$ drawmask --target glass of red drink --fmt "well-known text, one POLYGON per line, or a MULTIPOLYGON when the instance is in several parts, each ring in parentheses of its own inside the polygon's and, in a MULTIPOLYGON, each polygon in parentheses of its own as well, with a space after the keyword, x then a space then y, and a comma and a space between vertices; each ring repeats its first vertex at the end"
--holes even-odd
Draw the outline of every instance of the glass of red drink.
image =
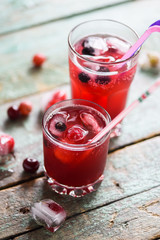
MULTIPOLYGON (((137 41, 138 37, 136 33, 129 27, 119 22, 110 20, 94 20, 92 21, 84 22, 75 27, 70 33, 68 38, 69 50, 69 64, 72 98, 86 99, 94 102, 102 106, 110 115, 113 120, 125 107, 130 85, 134 77, 136 71, 138 55, 139 51, 135 53, 132 57, 122 61, 120 60, 130 47, 137 41)), ((120 133, 115 131, 113 135, 117 135, 120 133)))
POLYGON ((44 166, 47 179, 53 190, 61 194, 67 194, 76 197, 80 197, 97 189, 103 179, 103 174, 106 163, 110 133, 107 134, 98 141, 96 142, 91 142, 94 136, 106 126, 110 121, 110 116, 101 106, 89 101, 81 99, 68 100, 62 101, 51 106, 44 115, 42 123, 43 127, 43 138, 44 160, 44 166))

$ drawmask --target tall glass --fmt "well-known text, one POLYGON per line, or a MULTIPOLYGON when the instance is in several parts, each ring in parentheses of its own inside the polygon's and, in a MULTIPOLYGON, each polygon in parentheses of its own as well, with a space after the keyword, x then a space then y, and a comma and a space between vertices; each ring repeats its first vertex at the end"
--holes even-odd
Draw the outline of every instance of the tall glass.
POLYGON ((110 116, 101 106, 89 101, 80 99, 80 100, 75 99, 73 100, 68 100, 57 103, 50 107, 44 115, 42 124, 43 126, 43 138, 44 160, 44 165, 47 178, 49 183, 54 191, 61 194, 67 194, 76 197, 80 197, 97 189, 103 179, 103 174, 106 163, 110 133, 107 134, 98 141, 92 143, 88 141, 85 143, 77 142, 77 138, 81 138, 80 132, 76 133, 71 130, 75 127, 79 129, 83 128, 86 134, 93 134, 95 135, 100 125, 94 120, 98 118, 101 124, 101 129, 107 125, 110 121, 110 116), (68 133, 72 133, 68 136, 74 139, 75 143, 67 141, 68 133), (80 121, 83 116, 82 127, 80 121), (63 118, 66 126, 64 128, 63 118), (54 129, 57 125, 58 129, 54 129), (58 119, 58 124, 55 119, 58 119), (61 139, 59 137, 63 135, 61 139))
POLYGON ((69 48, 69 64, 72 98, 86 99, 95 102, 105 108, 110 115, 112 119, 118 115, 125 107, 130 86, 136 71, 138 55, 139 51, 138 51, 131 57, 122 61, 120 59, 129 48, 137 41, 138 37, 136 33, 129 27, 119 22, 110 20, 94 20, 92 21, 84 22, 75 27, 69 34, 68 40, 69 48))

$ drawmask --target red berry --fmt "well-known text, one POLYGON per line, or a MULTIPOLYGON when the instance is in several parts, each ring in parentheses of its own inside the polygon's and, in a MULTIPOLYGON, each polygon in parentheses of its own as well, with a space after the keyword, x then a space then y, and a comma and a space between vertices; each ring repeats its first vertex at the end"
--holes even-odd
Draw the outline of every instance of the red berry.
POLYGON ((23 163, 23 167, 25 171, 32 173, 36 172, 38 170, 39 166, 39 161, 35 159, 29 158, 25 158, 27 159, 24 159, 23 163))
POLYGON ((60 101, 65 100, 66 100, 67 96, 65 91, 59 90, 56 91, 52 94, 45 107, 45 111, 54 104, 60 101))
POLYGON ((15 143, 13 137, 10 136, 10 135, 3 133, 0 135, 0 156, 6 155, 13 151, 14 145, 15 143))
POLYGON ((19 113, 23 116, 28 116, 32 110, 32 106, 31 102, 27 101, 23 101, 25 102, 21 102, 19 106, 19 113))
POLYGON ((34 55, 34 56, 32 60, 35 67, 39 67, 43 65, 42 64, 46 61, 46 57, 42 54, 38 54, 34 55))
POLYGON ((20 114, 19 113, 19 107, 16 105, 12 105, 14 106, 9 107, 7 111, 8 116, 11 120, 15 120, 18 119, 20 114))

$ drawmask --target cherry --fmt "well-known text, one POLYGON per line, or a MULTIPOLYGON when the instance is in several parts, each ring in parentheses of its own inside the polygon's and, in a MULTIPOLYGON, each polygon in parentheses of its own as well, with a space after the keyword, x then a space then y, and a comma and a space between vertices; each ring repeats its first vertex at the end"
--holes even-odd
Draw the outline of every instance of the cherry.
POLYGON ((6 155, 13 151, 14 145, 15 143, 13 137, 10 136, 10 135, 3 133, 0 135, 0 156, 6 155))
POLYGON ((58 122, 55 124, 55 128, 60 131, 62 131, 62 132, 66 130, 66 124, 62 122, 58 122))
POLYGON ((9 107, 7 111, 8 116, 11 120, 15 120, 18 119, 20 114, 19 113, 19 107, 16 105, 12 105, 14 106, 9 107))
POLYGON ((46 57, 42 54, 38 54, 34 55, 34 56, 32 60, 33 63, 35 67, 41 67, 46 60, 46 57))
POLYGON ((23 101, 25 102, 21 102, 19 106, 19 110, 18 108, 20 114, 23 116, 28 116, 32 110, 32 106, 31 102, 27 101, 23 101))
POLYGON ((27 159, 24 159, 23 163, 23 167, 26 172, 28 172, 33 173, 37 171, 39 167, 39 161, 35 159, 29 158, 25 158, 27 159))

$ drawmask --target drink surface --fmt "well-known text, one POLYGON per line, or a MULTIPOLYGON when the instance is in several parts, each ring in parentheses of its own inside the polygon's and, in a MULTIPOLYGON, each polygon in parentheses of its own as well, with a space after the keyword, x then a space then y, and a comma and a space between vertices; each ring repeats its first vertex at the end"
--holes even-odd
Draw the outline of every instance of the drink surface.
POLYGON ((49 119, 46 124, 46 128, 50 135, 64 143, 73 144, 84 144, 89 143, 90 140, 102 129, 106 126, 106 121, 102 114, 100 113, 96 110, 88 107, 77 105, 74 106, 64 107, 61 109, 57 109, 55 113, 50 116, 49 119))
POLYGON ((86 99, 97 103, 106 109, 110 113, 112 120, 120 112, 124 109, 126 103, 129 87, 133 79, 136 69, 136 64, 131 64, 128 59, 127 64, 118 64, 118 62, 131 46, 130 44, 122 39, 113 36, 103 35, 95 35, 93 36, 89 36, 82 39, 75 43, 74 47, 75 51, 79 54, 84 58, 79 57, 74 54, 70 54, 69 62, 70 68, 70 74, 72 90, 72 98, 77 98, 86 99))
POLYGON ((73 105, 75 106, 64 107, 60 109, 56 109, 48 118, 46 122, 45 128, 48 134, 43 133, 44 151, 44 163, 46 172, 49 177, 53 179, 57 182, 64 185, 71 186, 84 186, 92 183, 96 181, 103 173, 106 161, 108 147, 109 137, 103 141, 99 144, 97 144, 91 148, 87 147, 90 140, 102 129, 106 126, 107 122, 106 118, 100 112, 95 109, 91 107, 79 105, 73 105), (83 143, 83 148, 77 148, 78 146, 82 146, 83 143), (65 146, 70 146, 69 148, 65 146))

